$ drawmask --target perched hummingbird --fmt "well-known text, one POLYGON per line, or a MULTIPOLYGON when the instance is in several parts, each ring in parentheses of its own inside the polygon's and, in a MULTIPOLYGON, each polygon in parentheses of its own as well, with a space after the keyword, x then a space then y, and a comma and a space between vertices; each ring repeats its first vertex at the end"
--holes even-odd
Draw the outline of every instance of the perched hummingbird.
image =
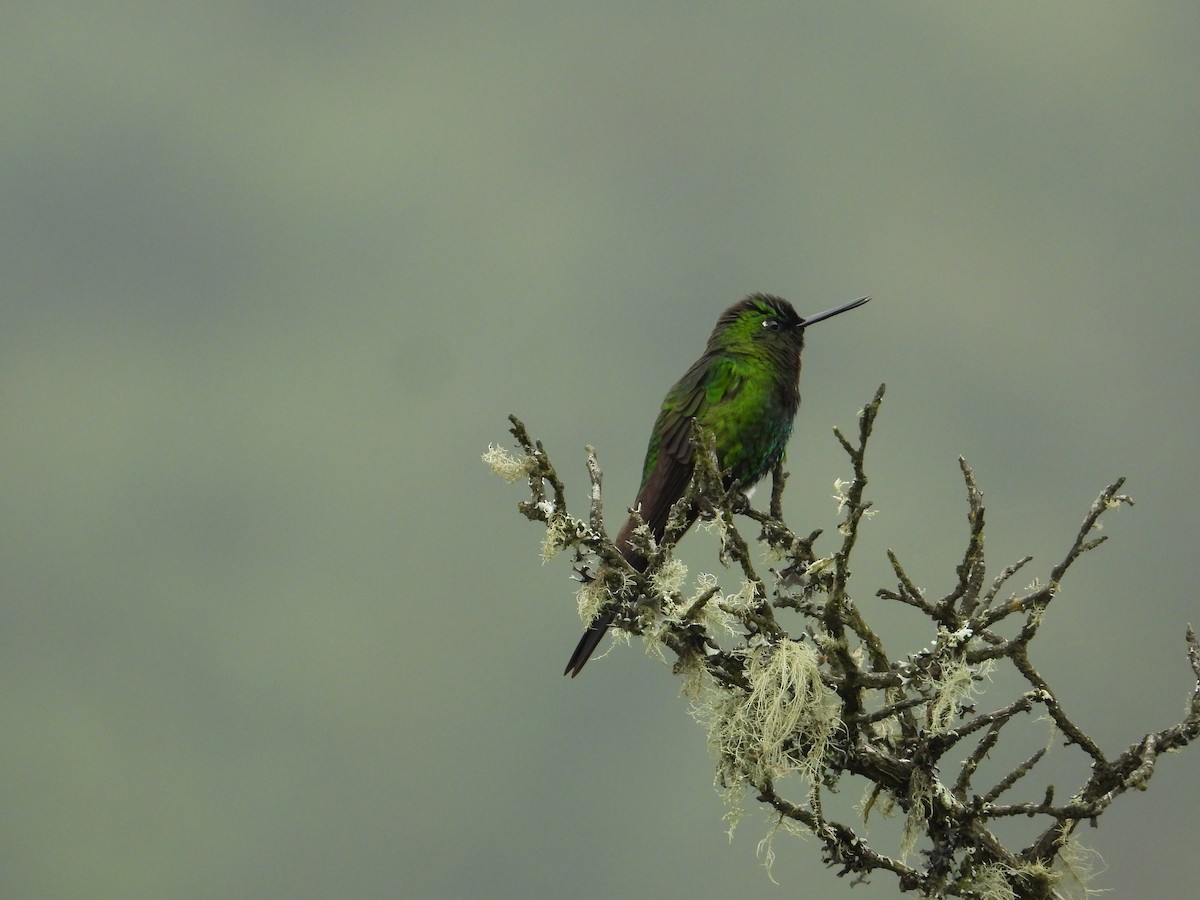
MULTIPOLYGON (((802 319, 787 300, 766 294, 752 294, 727 309, 718 320, 702 355, 667 393, 653 429, 646 454, 641 485, 634 505, 656 541, 662 539, 672 506, 685 494, 693 472, 692 421, 713 433, 718 461, 726 475, 726 488, 749 489, 773 469, 784 454, 800 399, 798 386, 806 327, 867 303, 868 297, 802 319)), ((600 642, 616 613, 615 609, 602 610, 582 636, 563 674, 578 675, 600 642)), ((636 522, 632 516, 622 527, 615 542, 632 569, 644 571, 648 562, 629 545, 636 522)))

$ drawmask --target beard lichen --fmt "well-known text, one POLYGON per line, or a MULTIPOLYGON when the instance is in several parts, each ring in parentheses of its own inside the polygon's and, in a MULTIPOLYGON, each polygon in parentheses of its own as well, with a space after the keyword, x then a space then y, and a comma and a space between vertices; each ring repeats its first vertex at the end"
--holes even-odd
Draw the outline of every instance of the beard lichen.
POLYGON ((974 668, 957 661, 945 664, 941 677, 932 682, 934 695, 929 707, 929 729, 935 733, 943 733, 949 729, 958 716, 962 704, 968 700, 976 691, 976 686, 979 681, 989 677, 994 668, 994 662, 987 660, 974 668))
POLYGON ((710 746, 715 748, 718 756, 715 782, 730 809, 731 832, 736 823, 741 799, 747 787, 761 787, 794 773, 813 784, 819 782, 828 743, 839 725, 837 696, 821 682, 818 654, 807 644, 789 639, 747 650, 745 672, 750 692, 725 688, 709 682, 692 712, 708 729, 710 746))

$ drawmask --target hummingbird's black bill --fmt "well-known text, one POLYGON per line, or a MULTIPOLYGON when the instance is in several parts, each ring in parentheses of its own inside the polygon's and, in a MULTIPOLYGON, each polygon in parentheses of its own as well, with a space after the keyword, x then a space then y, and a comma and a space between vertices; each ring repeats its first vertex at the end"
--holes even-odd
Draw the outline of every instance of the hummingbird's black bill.
POLYGON ((798 327, 805 328, 810 325, 823 320, 858 307, 868 302, 872 298, 868 297, 864 297, 857 300, 841 306, 827 310, 803 319, 798 327))

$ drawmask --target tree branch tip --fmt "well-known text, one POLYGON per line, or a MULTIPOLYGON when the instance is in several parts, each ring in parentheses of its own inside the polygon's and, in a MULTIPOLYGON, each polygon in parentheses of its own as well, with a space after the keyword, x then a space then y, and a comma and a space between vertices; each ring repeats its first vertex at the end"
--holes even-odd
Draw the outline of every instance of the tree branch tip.
POLYGON ((1200 680, 1200 642, 1192 625, 1189 623, 1186 628, 1185 638, 1187 646, 1187 656, 1191 667, 1198 680, 1200 680))
POLYGON ((960 455, 957 459, 961 471, 968 486, 971 490, 973 494, 977 492, 975 474, 973 469, 964 456, 960 455))

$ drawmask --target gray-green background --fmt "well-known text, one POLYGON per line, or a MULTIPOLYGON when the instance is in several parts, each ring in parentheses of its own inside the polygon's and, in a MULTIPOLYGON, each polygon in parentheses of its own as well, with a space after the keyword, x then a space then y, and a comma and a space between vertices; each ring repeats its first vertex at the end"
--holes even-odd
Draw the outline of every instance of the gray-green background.
MULTIPOLYGON (((752 810, 729 844, 703 738, 667 670, 632 646, 591 665, 574 683, 559 674, 579 631, 567 561, 538 564, 539 531, 514 513, 524 489, 491 478, 478 457, 516 411, 548 445, 583 511, 583 444, 598 447, 614 517, 630 498, 660 395, 698 353, 719 310, 751 289, 783 293, 805 314, 870 293, 875 302, 810 334, 787 511, 798 530, 833 527, 832 481, 849 470, 833 438, 884 380, 889 388, 869 462, 877 514, 863 534, 854 591, 898 655, 928 640, 915 615, 875 600, 892 546, 933 595, 949 587, 966 528, 957 454, 973 463, 987 497, 992 564, 1036 555, 1019 588, 1061 556, 1093 496, 1120 474, 1139 504, 1108 519, 1109 544, 1080 563, 1049 614, 1034 658, 1084 726, 1111 752, 1181 717, 1192 680, 1184 658, 1183 623, 1196 620, 1197 287, 1200 283, 1200 6, 1158 3, 7 3, 0 32, 0 266, 4 283, 0 337, 0 896, 11 898, 893 897, 887 876, 855 891, 821 867, 819 842, 779 837, 774 887, 754 855, 767 820, 752 810)), ((1083 837, 1110 865, 1099 884, 1126 898, 1192 895, 1200 748, 1163 761, 1148 793, 1126 798, 1083 837)), ((1087 772, 1074 751, 1058 749, 1022 797, 1038 798, 1051 775, 1064 798, 1087 772)), ((1021 757, 1049 740, 1043 723, 1030 723, 1010 752, 1021 757)), ((711 545, 698 535, 682 547, 694 569, 712 569, 711 545)), ((894 825, 883 822, 870 838, 893 853, 894 825)))

